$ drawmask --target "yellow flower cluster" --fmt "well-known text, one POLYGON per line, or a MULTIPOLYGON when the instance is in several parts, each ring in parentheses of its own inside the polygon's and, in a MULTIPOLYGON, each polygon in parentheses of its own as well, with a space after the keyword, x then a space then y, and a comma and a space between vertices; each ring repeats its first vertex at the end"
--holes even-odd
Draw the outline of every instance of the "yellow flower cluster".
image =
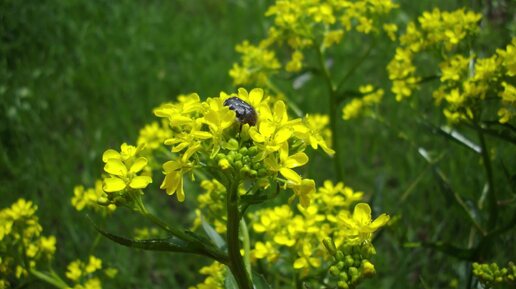
POLYGON ((103 179, 103 188, 104 193, 97 199, 97 203, 108 206, 115 205, 117 206, 131 204, 142 194, 141 190, 145 188, 152 182, 152 178, 148 175, 150 171, 147 158, 140 156, 146 144, 139 145, 138 148, 125 143, 121 145, 120 152, 112 149, 109 149, 104 152, 102 159, 105 164, 104 171, 108 174, 103 179))
POLYGON ((221 264, 217 262, 215 262, 210 265, 201 268, 199 272, 200 273, 207 276, 205 280, 201 283, 194 286, 189 287, 189 289, 222 289, 226 288, 224 281, 225 281, 226 269, 225 265, 221 264))
POLYGON ((164 144, 172 146, 171 150, 177 157, 163 164, 165 178, 161 186, 170 195, 177 194, 178 201, 183 201, 185 197, 183 186, 184 174, 192 174, 199 169, 206 171, 226 187, 229 180, 237 179, 254 181, 248 191, 254 191, 266 188, 275 182, 279 182, 285 187, 292 189, 305 206, 309 204, 308 194, 316 189, 313 180, 304 179, 292 169, 305 165, 308 161, 307 155, 303 152, 308 144, 315 148, 320 147, 331 154, 332 151, 321 136, 314 133, 315 127, 303 119, 290 119, 284 102, 280 100, 274 102, 264 94, 263 89, 254 89, 249 92, 239 88, 238 93, 232 94, 221 93, 219 97, 209 98, 202 102, 197 94, 179 97, 178 102, 165 104, 155 109, 155 115, 168 119, 172 135, 164 144))
POLYGON ((362 86, 358 88, 362 96, 361 98, 354 98, 348 103, 343 107, 342 111, 344 120, 349 120, 370 112, 372 107, 380 103, 383 97, 384 93, 384 89, 376 89, 370 84, 362 86))
POLYGON ((374 32, 385 31, 392 40, 396 38, 397 25, 390 23, 384 23, 383 17, 398 6, 390 0, 355 0, 351 1, 315 0, 278 0, 269 7, 265 15, 274 18, 274 23, 270 28, 267 36, 258 46, 254 46, 245 41, 235 48, 242 55, 240 63, 235 63, 229 74, 233 78, 235 85, 244 85, 251 84, 263 86, 267 84, 270 76, 280 70, 282 66, 276 57, 274 50, 286 44, 290 48, 291 54, 288 61, 284 65, 286 72, 299 72, 303 67, 304 55, 303 51, 310 47, 325 49, 340 43, 346 33, 355 30, 360 33, 368 34, 374 32))
POLYGON ((473 34, 478 30, 478 23, 481 18, 480 14, 462 9, 451 12, 443 12, 436 8, 431 12, 424 12, 418 19, 419 25, 413 22, 409 23, 405 32, 399 39, 400 45, 396 50, 395 56, 387 66, 389 77, 393 84, 392 91, 395 95, 398 101, 411 96, 413 91, 417 89, 420 78, 416 73, 416 68, 414 64, 414 59, 417 54, 430 49, 434 49, 438 50, 442 47, 446 51, 450 51, 458 46, 460 41, 473 34))
MULTIPOLYGON (((89 259, 87 263, 80 260, 76 260, 70 263, 67 267, 66 277, 71 280, 75 284, 69 288, 77 289, 100 289, 102 288, 100 279, 97 277, 93 277, 94 273, 102 269, 102 260, 94 256, 89 256, 89 259)), ((113 268, 107 268, 104 272, 108 277, 113 278, 117 274, 117 270, 113 268)))
POLYGON ((498 96, 498 114, 500 123, 505 123, 509 121, 516 112, 516 87, 508 82, 511 77, 515 75, 514 69, 511 65, 509 57, 516 57, 515 49, 516 41, 516 37, 512 43, 507 46, 506 50, 499 49, 494 55, 486 58, 465 57, 459 54, 453 55, 443 61, 440 66, 441 70, 441 85, 433 94, 437 104, 445 103, 444 114, 449 122, 470 121, 480 116, 482 107, 487 107, 486 100, 489 94, 498 96))
POLYGON ((252 254, 255 259, 265 259, 270 262, 277 262, 279 258, 287 262, 292 262, 292 268, 299 270, 304 274, 308 274, 310 268, 319 268, 323 261, 327 261, 329 256, 324 248, 322 241, 331 236, 338 247, 344 245, 357 245, 370 242, 372 233, 387 223, 389 217, 383 214, 372 222, 371 211, 368 205, 362 202, 356 205, 352 214, 350 210, 351 206, 362 198, 363 193, 354 191, 342 183, 334 184, 330 181, 325 181, 323 186, 309 196, 314 200, 308 207, 297 206, 297 211, 286 205, 260 210, 253 214, 252 218, 253 222, 252 229, 263 236, 262 240, 255 243, 252 254))
POLYGON ((105 200, 107 197, 107 193, 103 189, 103 182, 99 180, 96 180, 94 188, 86 188, 81 185, 74 187, 74 195, 71 200, 71 204, 77 211, 81 211, 85 208, 91 208, 100 213, 105 214, 112 211, 116 210, 116 205, 112 204, 105 206, 100 204, 99 201, 105 200))
MULTIPOLYGON (((10 281, 17 279, 27 278, 31 276, 53 284, 59 284, 60 288, 87 289, 101 289, 101 284, 100 279, 91 277, 93 273, 102 268, 102 261, 92 255, 87 264, 77 260, 69 264, 66 276, 75 283, 72 287, 68 285, 52 271, 50 264, 56 249, 56 238, 53 236, 41 236, 42 229, 35 214, 37 207, 32 202, 20 199, 9 207, 0 211, 0 250, 3 254, 0 257, 0 288, 10 288, 10 281), (49 268, 51 273, 46 273, 49 268)), ((116 269, 112 268, 107 268, 104 273, 111 278, 116 274, 116 269)))
MULTIPOLYGON (((212 180, 203 180, 200 185, 204 192, 198 196, 197 201, 199 205, 195 212, 196 212, 196 218, 194 222, 194 228, 198 228, 201 224, 201 215, 211 224, 213 224, 214 228, 218 233, 222 233, 226 232, 226 204, 225 200, 226 196, 226 188, 221 183, 214 179, 212 180)), ((245 189, 241 191, 245 194, 245 189)))
POLYGON ((281 65, 276 57, 275 52, 268 49, 269 43, 263 41, 257 46, 251 44, 247 41, 244 42, 236 46, 236 51, 241 54, 241 64, 235 63, 229 73, 232 78, 235 85, 255 84, 262 86, 268 83, 269 77, 279 71, 281 65))
POLYGON ((13 204, 7 208, 0 210, 0 251, 2 252, 0 270, 0 281, 8 285, 8 279, 14 276, 18 279, 23 278, 28 276, 30 270, 35 268, 43 263, 52 259, 56 249, 56 238, 53 236, 44 236, 41 234, 43 229, 39 223, 38 218, 35 214, 37 210, 37 206, 30 201, 19 199, 13 204))
POLYGON ((137 146, 144 146, 145 150, 151 150, 149 151, 155 150, 162 146, 165 140, 171 137, 171 133, 168 129, 168 124, 164 120, 161 125, 157 122, 153 122, 147 125, 140 130, 139 136, 137 140, 137 146))

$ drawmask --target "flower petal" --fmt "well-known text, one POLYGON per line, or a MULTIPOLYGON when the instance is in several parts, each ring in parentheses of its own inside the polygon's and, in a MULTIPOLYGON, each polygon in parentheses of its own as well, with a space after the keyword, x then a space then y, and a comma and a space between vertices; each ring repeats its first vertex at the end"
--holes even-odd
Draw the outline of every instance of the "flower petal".
POLYGON ((110 174, 118 176, 125 176, 127 173, 127 168, 123 162, 121 160, 117 159, 109 159, 104 167, 105 172, 109 173, 110 174))
POLYGON ((390 219, 390 217, 389 216, 385 214, 382 214, 374 220, 371 224, 371 225, 369 226, 375 230, 385 225, 390 219))
POLYGON ((305 153, 299 152, 287 158, 284 163, 284 166, 288 168, 293 168, 305 165, 308 161, 309 159, 307 155, 305 153))
POLYGON ((124 181, 122 179, 118 178, 106 178, 105 180, 104 178, 104 183, 103 190, 106 192, 116 192, 125 189, 126 185, 124 181))
POLYGON ((295 183, 296 184, 300 184, 302 180, 298 173, 297 174, 294 170, 287 168, 283 168, 280 168, 280 174, 286 178, 288 180, 295 183))
POLYGON ((366 203, 360 203, 356 205, 354 209, 353 216, 354 221, 363 226, 368 226, 371 222, 371 210, 370 206, 366 203))
POLYGON ((120 153, 112 149, 107 149, 103 154, 102 158, 103 162, 107 163, 108 160, 113 159, 121 159, 121 157, 120 153))
POLYGON ((276 133, 274 137, 274 141, 278 144, 284 143, 285 142, 292 136, 292 132, 291 130, 287 128, 282 128, 284 129, 281 129, 276 133))
POLYGON ((148 184, 152 183, 152 179, 148 176, 137 176, 133 178, 132 179, 129 185, 129 186, 134 189, 142 189, 148 186, 148 184))
POLYGON ((148 162, 146 158, 142 157, 140 157, 133 163, 129 171, 133 173, 136 173, 140 171, 146 166, 148 162))

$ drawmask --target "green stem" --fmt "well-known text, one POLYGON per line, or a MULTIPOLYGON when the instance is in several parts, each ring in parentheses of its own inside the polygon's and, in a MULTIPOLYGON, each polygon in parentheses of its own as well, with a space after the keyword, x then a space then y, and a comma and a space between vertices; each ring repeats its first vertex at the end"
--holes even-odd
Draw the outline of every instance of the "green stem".
POLYGON ((61 288, 63 289, 70 288, 70 286, 63 281, 63 280, 59 278, 55 278, 44 273, 36 270, 34 269, 30 269, 30 273, 38 279, 52 285, 57 288, 61 288))
POLYGON ((373 41, 366 51, 359 59, 350 69, 346 74, 341 80, 337 86, 336 89, 337 92, 340 91, 347 81, 361 65, 369 56, 376 44, 377 43, 373 41))
POLYGON ((328 99, 328 104, 330 119, 330 128, 332 132, 332 145, 335 151, 335 155, 333 157, 334 164, 334 168, 336 175, 336 179, 338 180, 343 178, 343 171, 339 160, 340 152, 339 137, 337 126, 338 101, 337 96, 337 89, 333 82, 329 71, 326 65, 323 53, 322 48, 318 47, 316 50, 320 67, 327 86, 329 98, 328 99))
POLYGON ((240 252, 239 229, 240 219, 238 205, 238 191, 239 179, 237 178, 232 180, 228 189, 226 198, 227 204, 227 238, 229 261, 229 265, 230 269, 233 274, 240 289, 252 289, 253 286, 245 267, 244 261, 240 252))
POLYGON ((494 184, 492 165, 484 134, 482 128, 477 125, 477 130, 480 144, 483 163, 486 173, 488 185, 489 192, 488 197, 489 207, 489 211, 488 226, 489 230, 494 229, 498 218, 498 213, 496 192, 494 184))

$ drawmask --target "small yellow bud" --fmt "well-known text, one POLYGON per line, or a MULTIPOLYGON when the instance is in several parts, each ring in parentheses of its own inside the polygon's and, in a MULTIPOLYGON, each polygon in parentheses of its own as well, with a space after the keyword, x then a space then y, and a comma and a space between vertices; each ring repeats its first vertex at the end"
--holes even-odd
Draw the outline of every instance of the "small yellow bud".
POLYGON ((362 265, 362 272, 363 276, 367 277, 371 277, 371 276, 375 275, 375 268, 373 264, 367 260, 363 260, 362 265))
POLYGON ((230 162, 229 163, 228 159, 221 159, 218 163, 219 167, 224 170, 225 170, 231 167, 230 162))

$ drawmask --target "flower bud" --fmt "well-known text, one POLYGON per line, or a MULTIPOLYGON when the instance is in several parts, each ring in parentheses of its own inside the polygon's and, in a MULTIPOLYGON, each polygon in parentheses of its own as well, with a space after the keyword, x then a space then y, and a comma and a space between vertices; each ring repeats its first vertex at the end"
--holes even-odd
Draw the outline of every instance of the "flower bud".
POLYGON ((334 276, 339 275, 340 271, 338 267, 336 266, 331 266, 329 270, 331 274, 336 275, 334 276))
POLYGON ((363 260, 362 263, 362 275, 365 277, 370 277, 376 274, 375 268, 373 264, 367 260, 363 260))
POLYGON ((339 260, 339 261, 344 259, 344 255, 342 251, 337 251, 336 255, 336 259, 339 260))
POLYGON ((228 159, 221 159, 218 163, 219 167, 224 170, 225 170, 231 167, 230 162, 229 163, 228 159))
POLYGON ((347 265, 349 266, 353 266, 355 261, 354 260, 350 255, 346 255, 348 256, 345 256, 345 260, 344 260, 347 265))
POLYGON ((231 138, 226 144, 226 148, 232 151, 237 150, 239 146, 239 144, 237 140, 233 138, 231 138))

